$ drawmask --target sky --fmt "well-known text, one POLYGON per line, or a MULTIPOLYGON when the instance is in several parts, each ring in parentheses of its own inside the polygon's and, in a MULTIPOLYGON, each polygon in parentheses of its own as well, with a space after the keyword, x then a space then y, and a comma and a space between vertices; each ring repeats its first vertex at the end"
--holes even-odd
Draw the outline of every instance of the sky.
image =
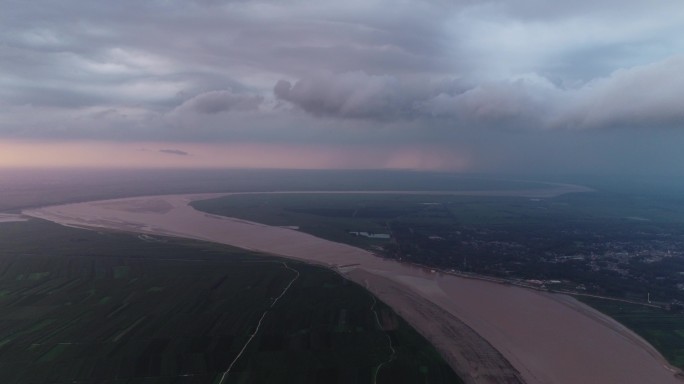
POLYGON ((96 1, 0 0, 0 167, 44 166, 139 167, 392 168, 465 172, 684 174, 684 4, 678 1, 586 0, 567 2, 532 0, 388 0, 340 1, 202 0, 96 1))

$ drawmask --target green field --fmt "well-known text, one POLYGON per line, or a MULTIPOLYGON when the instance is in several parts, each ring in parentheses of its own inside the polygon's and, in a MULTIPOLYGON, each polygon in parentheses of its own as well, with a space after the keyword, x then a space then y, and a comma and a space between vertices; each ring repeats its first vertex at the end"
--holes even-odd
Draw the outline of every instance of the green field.
POLYGON ((612 199, 590 194, 577 194, 542 200, 519 197, 492 197, 435 195, 367 194, 308 194, 286 193, 282 194, 242 194, 192 202, 193 208, 215 214, 243 219, 276 226, 297 226, 302 231, 330 240, 367 248, 387 244, 386 240, 370 239, 350 235, 349 231, 363 231, 387 234, 389 222, 409 222, 413 224, 430 226, 441 225, 498 226, 523 225, 527 226, 544 225, 550 221, 571 224, 581 222, 586 223, 601 220, 624 221, 624 217, 646 215, 645 208, 616 202, 612 199))
POLYGON ((139 238, 134 235, 73 229, 37 220, 0 224, 0 383, 217 383, 247 342, 264 316, 258 331, 223 383, 373 383, 376 376, 379 383, 452 383, 460 381, 432 347, 390 309, 361 288, 326 269, 213 244, 165 238, 139 238))
POLYGON ((422 216, 433 222, 438 218, 429 214, 434 205, 442 205, 452 213, 459 224, 474 225, 542 224, 552 220, 569 224, 599 222, 603 225, 611 223, 633 224, 642 227, 650 225, 669 224, 684 225, 684 201, 680 198, 665 197, 651 198, 643 196, 598 191, 589 193, 577 193, 542 199, 500 196, 496 197, 481 196, 374 194, 321 194, 311 193, 249 194, 235 195, 193 202, 192 206, 199 210, 227 216, 236 217, 272 225, 300 225, 306 232, 329 231, 333 228, 358 227, 382 230, 387 220, 409 218, 414 221, 422 216))
MULTIPOLYGON (((434 195, 367 194, 308 194, 287 193, 283 194, 243 194, 192 202, 194 208, 214 214, 238 218, 276 226, 297 226, 301 231, 333 241, 345 243, 371 250, 378 250, 395 240, 373 239, 350 235, 351 230, 378 233, 390 233, 392 228, 409 226, 428 235, 430 231, 451 233, 463 232, 464 228, 493 233, 498 232, 499 236, 486 241, 510 241, 521 242, 532 236, 548 238, 548 246, 533 249, 542 243, 525 244, 531 249, 530 253, 547 251, 568 252, 582 251, 573 245, 582 243, 595 237, 591 232, 603 234, 607 230, 616 237, 633 238, 635 233, 650 232, 668 232, 684 229, 684 205, 679 202, 661 202, 614 194, 596 193, 571 194, 547 199, 533 199, 521 197, 505 197, 434 195), (564 239, 556 234, 569 233, 578 229, 585 232, 564 239), (514 233, 510 237, 503 232, 514 233)), ((448 268, 434 255, 432 262, 441 267, 448 268)))
POLYGON ((328 240, 346 243, 366 248, 371 248, 387 244, 387 240, 368 238, 350 235, 350 231, 381 233, 388 233, 387 221, 410 215, 414 215, 424 209, 426 203, 448 200, 448 196, 385 195, 365 194, 287 194, 252 194, 234 195, 215 199, 196 201, 190 204, 196 209, 220 215, 239 218, 275 226, 298 226, 300 230, 328 240))
POLYGON ((642 337, 655 347, 674 366, 684 369, 684 313, 672 313, 661 309, 614 301, 579 296, 577 299, 593 307, 618 321, 642 337))

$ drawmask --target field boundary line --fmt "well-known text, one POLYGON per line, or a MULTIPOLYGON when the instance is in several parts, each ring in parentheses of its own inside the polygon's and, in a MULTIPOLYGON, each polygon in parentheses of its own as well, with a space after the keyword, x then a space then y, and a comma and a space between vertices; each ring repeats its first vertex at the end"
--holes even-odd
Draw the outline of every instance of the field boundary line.
POLYGON ((238 354, 233 360, 227 369, 222 375, 220 380, 219 380, 218 384, 222 384, 236 363, 243 354, 248 346, 254 338, 258 332, 261 326, 264 319, 268 313, 276 304, 287 292, 296 280, 300 277, 300 273, 295 269, 288 266, 286 262, 282 262, 285 268, 295 272, 295 276, 293 278, 277 298, 276 297, 267 310, 266 309, 260 318, 254 331, 250 336, 238 354))

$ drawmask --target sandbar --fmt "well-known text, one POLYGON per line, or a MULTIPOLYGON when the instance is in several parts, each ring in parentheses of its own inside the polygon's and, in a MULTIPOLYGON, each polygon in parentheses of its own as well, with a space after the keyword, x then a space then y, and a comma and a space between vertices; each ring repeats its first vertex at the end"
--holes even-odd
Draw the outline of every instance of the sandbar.
POLYGON ((315 237, 292 229, 272 226, 199 212, 188 205, 191 201, 225 194, 140 197, 54 206, 28 210, 24 214, 66 225, 87 228, 105 228, 149 234, 175 236, 221 243, 326 266, 363 286, 393 308, 437 348, 456 372, 468 383, 526 383, 531 384, 570 383, 683 383, 674 376, 678 371, 670 366, 654 348, 638 336, 611 319, 568 296, 441 273, 378 257, 365 250, 315 237))

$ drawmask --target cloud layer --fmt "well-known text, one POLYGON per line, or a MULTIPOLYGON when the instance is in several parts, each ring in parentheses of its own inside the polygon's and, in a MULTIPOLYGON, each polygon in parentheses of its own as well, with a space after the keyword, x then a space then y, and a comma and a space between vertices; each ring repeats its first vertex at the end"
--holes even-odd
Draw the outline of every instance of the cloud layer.
POLYGON ((663 61, 627 69, 620 69, 606 76, 573 86, 562 86, 536 74, 528 74, 504 80, 484 82, 473 86, 459 85, 457 80, 446 79, 441 82, 407 82, 398 77, 382 75, 369 75, 363 72, 319 75, 298 80, 294 84, 282 79, 274 87, 275 96, 292 104, 315 116, 341 118, 362 118, 383 120, 404 119, 444 119, 457 126, 476 126, 494 129, 508 128, 531 129, 573 129, 621 127, 660 128, 684 127, 684 70, 684 55, 669 58, 663 61))
POLYGON ((513 132, 534 151, 539 141, 570 143, 563 132, 613 132, 617 143, 654 132, 669 132, 684 129, 684 38, 684 15, 678 2, 580 0, 569 4, 528 0, 443 1, 391 0, 291 2, 267 0, 123 1, 108 3, 68 0, 59 2, 0 0, 0 139, 202 142, 249 142, 324 145, 433 145, 471 147, 475 157, 485 158, 513 132), (553 140, 546 137, 549 132, 558 132, 553 140))

